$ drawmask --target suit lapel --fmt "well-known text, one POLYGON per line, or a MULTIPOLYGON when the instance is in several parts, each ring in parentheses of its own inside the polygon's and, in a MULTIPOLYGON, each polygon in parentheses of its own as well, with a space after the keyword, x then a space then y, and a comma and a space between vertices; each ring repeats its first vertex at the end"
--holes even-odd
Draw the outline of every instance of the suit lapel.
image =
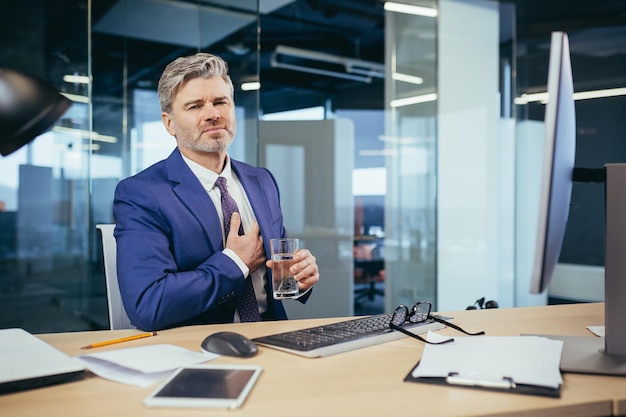
POLYGON ((221 226, 218 214, 214 205, 203 186, 184 161, 177 148, 168 158, 166 163, 167 165, 168 179, 173 183, 172 190, 197 220, 204 230, 208 240, 210 241, 212 247, 217 248, 223 247, 221 226))
POLYGON ((237 161, 231 160, 232 167, 240 181, 247 195, 260 228, 266 253, 270 254, 269 242, 274 236, 268 235, 272 233, 271 223, 271 219, 268 207, 259 177, 237 161))

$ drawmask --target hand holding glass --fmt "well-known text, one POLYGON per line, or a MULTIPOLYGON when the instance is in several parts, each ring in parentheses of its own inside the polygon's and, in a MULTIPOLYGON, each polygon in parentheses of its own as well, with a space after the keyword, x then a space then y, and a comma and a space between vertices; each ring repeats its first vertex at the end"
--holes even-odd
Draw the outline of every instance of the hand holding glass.
POLYGON ((293 258, 299 247, 299 239, 291 238, 276 238, 270 240, 271 258, 273 262, 272 273, 273 295, 274 299, 291 299, 295 298, 299 295, 298 282, 294 279, 293 275, 289 270, 294 263, 293 258))

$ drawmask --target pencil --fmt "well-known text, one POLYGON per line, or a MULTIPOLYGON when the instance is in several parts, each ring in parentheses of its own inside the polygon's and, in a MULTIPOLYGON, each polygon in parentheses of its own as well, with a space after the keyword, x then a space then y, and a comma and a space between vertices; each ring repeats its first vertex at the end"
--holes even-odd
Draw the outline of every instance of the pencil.
POLYGON ((120 343, 139 339, 158 335, 157 332, 151 332, 149 333, 144 333, 132 336, 116 339, 90 344, 86 346, 81 347, 81 349, 88 349, 120 343))

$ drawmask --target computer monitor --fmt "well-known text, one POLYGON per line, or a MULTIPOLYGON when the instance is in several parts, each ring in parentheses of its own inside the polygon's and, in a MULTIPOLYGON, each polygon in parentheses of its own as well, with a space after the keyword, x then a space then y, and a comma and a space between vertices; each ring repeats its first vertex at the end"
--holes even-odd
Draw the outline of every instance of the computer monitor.
POLYGON ((567 33, 553 32, 551 42, 547 88, 548 98, 545 110, 545 135, 542 180, 540 193, 535 254, 531 279, 531 293, 538 294, 546 290, 548 286, 559 258, 567 222, 571 197, 573 174, 575 160, 576 128, 575 106, 573 96, 573 81, 567 33))
MULTIPOLYGON (((576 127, 573 83, 568 36, 562 32, 553 32, 551 39, 548 84, 548 100, 545 113, 545 138, 543 167, 537 235, 537 244, 530 289, 530 293, 541 293, 547 289, 559 258, 569 212, 574 171, 576 127)), ((564 341, 560 367, 562 371, 569 372, 626 376, 626 334, 623 330, 626 316, 626 252, 626 219, 623 215, 626 210, 626 164, 612 164, 606 166, 606 242, 605 273, 605 337, 552 335, 548 337, 564 341)), ((595 326, 599 323, 588 323, 595 326)))

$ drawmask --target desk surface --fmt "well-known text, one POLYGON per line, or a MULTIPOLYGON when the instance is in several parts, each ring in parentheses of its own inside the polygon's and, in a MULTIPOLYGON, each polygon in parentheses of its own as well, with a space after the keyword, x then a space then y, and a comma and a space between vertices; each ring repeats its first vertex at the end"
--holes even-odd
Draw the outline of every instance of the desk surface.
MULTIPOLYGON (((391 342, 324 358, 308 359, 263 347, 257 356, 247 359, 221 357, 212 362, 227 364, 260 364, 264 370, 243 408, 234 411, 150 409, 142 405, 142 399, 155 388, 140 388, 108 381, 88 373, 84 379, 70 383, 0 396, 0 416, 134 416, 198 416, 202 415, 247 416, 383 416, 391 414, 437 416, 545 416, 556 415, 599 416, 626 413, 626 378, 565 373, 561 399, 403 382, 404 378, 419 360, 424 345, 410 337, 391 342)), ((470 330, 485 330, 488 335, 550 334, 571 335, 589 335, 586 325, 603 325, 604 303, 452 312, 456 323, 470 330)), ((106 350, 160 343, 170 343, 198 351, 201 340, 209 334, 226 329, 239 332, 250 338, 330 322, 337 319, 313 319, 270 322, 186 327, 159 332, 158 336, 100 348, 106 350)), ((38 335, 42 339, 72 356, 86 353, 79 348, 86 344, 138 333, 133 330, 119 330, 38 335)), ((442 333, 457 334, 447 328, 442 333)))

